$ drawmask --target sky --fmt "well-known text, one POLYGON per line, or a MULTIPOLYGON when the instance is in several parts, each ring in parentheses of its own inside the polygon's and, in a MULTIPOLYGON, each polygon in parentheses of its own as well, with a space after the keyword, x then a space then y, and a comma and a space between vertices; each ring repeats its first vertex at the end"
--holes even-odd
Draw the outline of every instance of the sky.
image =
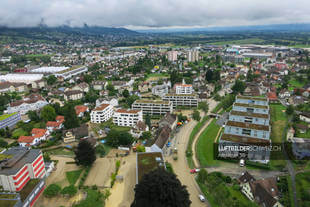
POLYGON ((42 23, 51 26, 59 26, 63 25, 74 26, 83 26, 85 23, 90 26, 125 27, 130 29, 167 28, 190 28, 228 26, 259 25, 297 23, 310 23, 310 0, 0 0, 0 25, 11 27, 25 27, 36 26, 42 23))

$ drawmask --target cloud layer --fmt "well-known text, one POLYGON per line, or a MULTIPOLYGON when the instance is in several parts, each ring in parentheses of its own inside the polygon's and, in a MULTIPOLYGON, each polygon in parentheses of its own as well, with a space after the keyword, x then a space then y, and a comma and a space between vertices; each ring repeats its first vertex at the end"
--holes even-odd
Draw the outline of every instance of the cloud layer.
POLYGON ((247 25, 289 23, 301 23, 310 22, 310 0, 0 0, 0 25, 5 25, 11 27, 35 26, 41 23, 51 26, 69 25, 72 26, 82 26, 85 22, 89 25, 107 26, 136 28, 153 27, 187 27, 198 26, 202 27, 211 26, 224 26, 247 25))

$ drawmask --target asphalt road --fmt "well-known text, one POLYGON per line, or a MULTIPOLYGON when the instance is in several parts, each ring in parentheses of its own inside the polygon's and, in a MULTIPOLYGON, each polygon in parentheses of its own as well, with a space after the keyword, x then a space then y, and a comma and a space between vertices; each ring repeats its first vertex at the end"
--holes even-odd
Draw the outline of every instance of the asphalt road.
POLYGON ((178 178, 181 182, 182 184, 187 186, 187 189, 190 195, 190 199, 192 202, 191 206, 194 207, 201 207, 210 206, 207 201, 204 203, 199 200, 198 195, 202 193, 199 188, 195 180, 195 175, 191 174, 190 173, 190 169, 188 166, 185 153, 186 151, 187 144, 190 134, 194 127, 197 123, 196 121, 190 121, 190 122, 183 126, 179 132, 176 135, 173 141, 172 142, 172 146, 170 147, 176 147, 178 150, 178 160, 174 161, 171 156, 170 156, 166 158, 172 165, 174 171, 178 178))

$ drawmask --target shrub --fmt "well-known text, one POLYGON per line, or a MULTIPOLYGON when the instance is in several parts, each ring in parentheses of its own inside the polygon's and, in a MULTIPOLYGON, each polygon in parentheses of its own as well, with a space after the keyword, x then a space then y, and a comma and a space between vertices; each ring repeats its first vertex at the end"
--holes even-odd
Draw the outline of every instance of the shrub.
POLYGON ((61 192, 62 195, 69 195, 70 197, 74 196, 77 192, 77 190, 75 186, 74 185, 70 185, 65 187, 64 187, 61 192))
POLYGON ((61 190, 61 187, 59 185, 55 184, 50 184, 45 190, 43 194, 45 195, 43 196, 49 197, 53 197, 58 195, 61 190))

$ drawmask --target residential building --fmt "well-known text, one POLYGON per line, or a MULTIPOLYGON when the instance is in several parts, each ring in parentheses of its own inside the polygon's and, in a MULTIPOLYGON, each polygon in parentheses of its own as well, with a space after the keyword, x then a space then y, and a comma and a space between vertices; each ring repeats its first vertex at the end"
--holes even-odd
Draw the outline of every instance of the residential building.
POLYGON ((146 114, 155 115, 163 115, 167 113, 168 112, 172 113, 173 109, 173 105, 172 102, 168 101, 157 100, 153 100, 139 99, 140 100, 136 100, 132 105, 132 109, 135 110, 141 110, 146 116, 146 114))
POLYGON ((93 80, 92 85, 95 91, 96 90, 104 90, 107 83, 106 81, 94 81, 93 80))
POLYGON ((134 137, 139 138, 141 136, 142 136, 143 131, 144 132, 149 131, 149 127, 142 121, 138 121, 136 125, 132 127, 131 131, 130 132, 134 137))
POLYGON ((198 105, 198 96, 194 94, 167 94, 163 97, 163 101, 169 101, 173 103, 173 108, 176 108, 178 106, 193 107, 197 107, 198 105))
POLYGON ((190 84, 180 83, 176 83, 173 88, 176 94, 192 94, 194 90, 193 89, 192 85, 190 84))
POLYGON ((91 117, 91 122, 94 123, 102 123, 109 120, 113 115, 113 106, 109 104, 101 104, 101 105, 97 107, 93 110, 92 110, 90 115, 91 117))
MULTIPOLYGON (((267 98, 251 97, 241 96, 237 96, 235 103, 234 103, 228 119, 225 124, 224 132, 220 139, 220 145, 224 146, 228 145, 239 146, 270 146, 271 143, 270 136, 271 131, 270 124, 269 108, 268 104, 269 102, 267 98)), ((256 151, 252 151, 246 152, 246 159, 263 163, 268 163, 269 161, 270 152, 267 150, 258 150, 256 151)), ((237 158, 244 155, 245 152, 233 151, 224 151, 226 150, 220 152, 220 157, 224 157, 237 158)))
POLYGON ((155 95, 162 97, 164 97, 169 91, 169 86, 166 84, 162 84, 164 85, 157 85, 152 88, 152 94, 155 95))
POLYGON ((300 120, 308 123, 309 125, 310 121, 310 113, 308 112, 303 112, 300 114, 299 115, 300 120))
POLYGON ((85 112, 89 112, 89 110, 88 106, 80 105, 76 105, 78 106, 75 106, 76 115, 79 117, 83 117, 85 112))
POLYGON ((83 82, 73 87, 72 90, 77 90, 81 91, 85 93, 89 92, 89 85, 87 83, 83 82))
POLYGON ((10 128, 14 126, 15 126, 15 124, 21 120, 21 117, 19 113, 15 112, 16 113, 9 114, 5 114, 0 116, 0 129, 8 127, 10 128))
POLYGON ((10 105, 5 112, 6 113, 13 113, 18 112, 22 115, 27 113, 29 111, 35 111, 40 109, 49 103, 40 95, 38 94, 32 94, 28 96, 27 96, 21 100, 18 100, 14 102, 11 102, 10 105))
POLYGON ((65 134, 65 136, 63 138, 63 142, 66 143, 74 142, 75 141, 75 137, 72 133, 71 131, 67 131, 65 134))
POLYGON ((119 126, 123 126, 132 127, 136 125, 139 121, 143 121, 143 117, 142 112, 141 110, 133 110, 119 109, 115 111, 113 115, 113 123, 119 126))
POLYGON ((241 191, 248 199, 257 203, 261 206, 268 207, 283 207, 283 206, 279 201, 280 193, 277 186, 277 178, 273 177, 257 180, 250 174, 247 172, 241 174, 241 176, 238 180, 240 184, 241 188, 241 191))
POLYGON ((56 121, 49 121, 46 123, 46 127, 49 132, 53 132, 54 130, 58 130, 62 128, 63 128, 63 124, 65 120, 64 121, 64 116, 57 116, 56 119, 56 121))
POLYGON ((0 186, 2 186, 3 190, 12 192, 16 192, 21 191, 26 184, 31 180, 29 179, 43 178, 45 175, 45 166, 41 150, 37 149, 31 149, 23 147, 13 147, 1 153, 2 162, 0 164, 0 186))
POLYGON ((199 60, 199 51, 195 50, 190 50, 189 52, 188 50, 187 57, 188 62, 194 62, 199 60))
POLYGON ((164 161, 163 154, 160 152, 146 152, 142 153, 137 153, 137 157, 136 172, 136 183, 137 185, 144 175, 148 173, 157 168, 161 168, 166 169, 165 163, 164 161))
POLYGON ((167 54, 168 60, 173 62, 177 61, 178 55, 178 51, 168 51, 167 54))
POLYGON ((71 100, 78 100, 82 98, 83 98, 83 92, 79 90, 72 90, 64 92, 64 98, 66 101, 71 100))

